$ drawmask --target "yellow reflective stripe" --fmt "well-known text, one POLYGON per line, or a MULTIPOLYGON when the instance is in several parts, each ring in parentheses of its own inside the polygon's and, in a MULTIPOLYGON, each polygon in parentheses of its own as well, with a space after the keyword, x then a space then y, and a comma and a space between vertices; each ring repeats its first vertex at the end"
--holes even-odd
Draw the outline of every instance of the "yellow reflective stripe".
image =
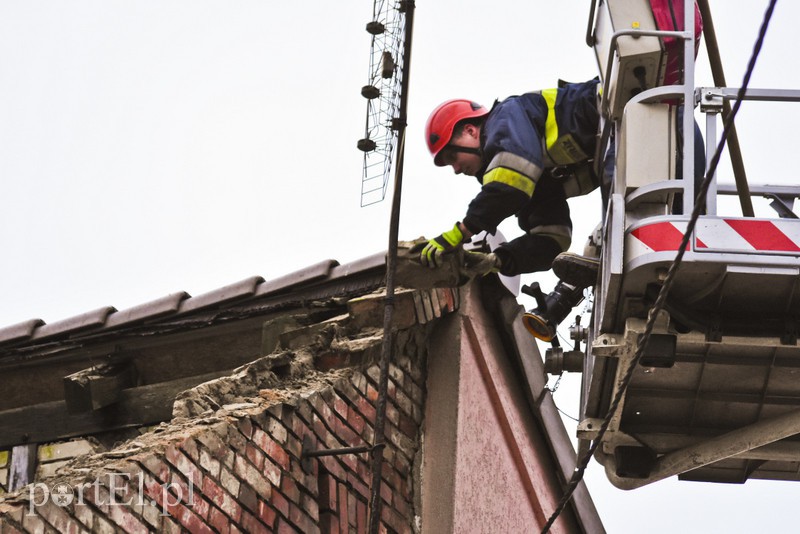
POLYGON ((502 167, 497 167, 484 174, 483 181, 483 186, 493 182, 499 182, 521 191, 531 198, 535 188, 535 183, 528 177, 516 171, 502 167))
POLYGON ((547 89, 540 92, 546 102, 548 110, 545 126, 545 150, 551 162, 557 165, 567 165, 584 161, 589 158, 570 133, 559 136, 559 129, 557 124, 555 107, 558 93, 558 89, 547 89))
POLYGON ((501 152, 494 156, 487 167, 487 172, 497 167, 502 167, 513 170, 533 180, 535 185, 542 173, 541 167, 526 159, 510 152, 501 152))
POLYGON ((558 89, 554 88, 550 89, 542 90, 541 93, 546 102, 548 110, 545 127, 545 140, 547 149, 550 149, 556 142, 558 138, 558 128, 555 111, 555 107, 558 89))

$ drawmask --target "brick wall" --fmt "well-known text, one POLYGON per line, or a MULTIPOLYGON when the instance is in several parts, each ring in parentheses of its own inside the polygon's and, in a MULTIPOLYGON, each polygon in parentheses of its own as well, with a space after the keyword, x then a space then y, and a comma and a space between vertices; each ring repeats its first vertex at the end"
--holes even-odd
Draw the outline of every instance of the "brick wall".
MULTIPOLYGON (((280 391, 264 390, 259 398, 226 406, 215 413, 174 421, 112 451, 85 457, 59 476, 33 485, 0 501, 0 532, 143 532, 150 530, 176 533, 185 529, 194 532, 366 532, 371 473, 369 454, 332 456, 308 459, 305 471, 301 459, 304 438, 313 449, 371 445, 376 412, 378 367, 373 364, 350 370, 337 369, 328 352, 324 365, 335 372, 320 373, 311 386, 298 383, 280 391)), ((413 532, 415 523, 415 458, 418 452, 424 397, 424 342, 417 336, 402 332, 398 337, 399 352, 390 371, 383 470, 381 527, 387 532, 413 532)))
MULTIPOLYGON (((37 482, 14 494, 0 495, 0 534, 23 532, 247 532, 367 532, 372 464, 368 453, 301 459, 304 443, 312 450, 372 445, 378 395, 378 361, 383 338, 383 295, 377 293, 348 301, 349 314, 291 331, 292 322, 272 321, 264 323, 264 351, 270 354, 236 370, 230 377, 209 381, 178 396, 173 409, 173 419, 109 451, 82 456, 61 467, 54 476, 37 482)), ((418 532, 420 497, 420 434, 424 410, 428 334, 436 319, 458 308, 459 290, 438 288, 418 291, 403 290, 396 292, 393 363, 390 367, 381 483, 381 532, 418 532)))

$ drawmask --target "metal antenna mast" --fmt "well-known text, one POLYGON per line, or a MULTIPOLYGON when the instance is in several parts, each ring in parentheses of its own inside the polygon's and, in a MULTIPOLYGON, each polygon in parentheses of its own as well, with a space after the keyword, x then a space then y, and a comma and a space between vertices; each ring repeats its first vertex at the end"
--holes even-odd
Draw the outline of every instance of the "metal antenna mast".
POLYGON ((372 20, 366 25, 366 30, 372 36, 367 86, 362 86, 361 93, 367 101, 365 135, 356 145, 364 154, 361 194, 361 207, 382 201, 385 197, 392 163, 392 156, 397 143, 399 130, 404 126, 404 110, 400 110, 404 83, 407 76, 406 30, 409 9, 413 11, 413 2, 406 0, 374 0, 372 20))

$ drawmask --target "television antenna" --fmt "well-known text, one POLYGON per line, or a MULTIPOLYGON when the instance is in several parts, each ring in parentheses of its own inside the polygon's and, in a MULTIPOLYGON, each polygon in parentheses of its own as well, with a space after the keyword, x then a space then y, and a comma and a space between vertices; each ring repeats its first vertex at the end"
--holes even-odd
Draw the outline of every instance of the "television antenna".
POLYGON ((372 20, 366 25, 367 32, 372 36, 370 56, 368 82, 361 90, 361 94, 367 101, 365 135, 356 145, 364 154, 361 190, 361 207, 384 200, 389 180, 393 154, 397 144, 398 133, 405 125, 405 112, 402 101, 405 72, 406 44, 407 11, 414 9, 413 0, 374 0, 372 20))

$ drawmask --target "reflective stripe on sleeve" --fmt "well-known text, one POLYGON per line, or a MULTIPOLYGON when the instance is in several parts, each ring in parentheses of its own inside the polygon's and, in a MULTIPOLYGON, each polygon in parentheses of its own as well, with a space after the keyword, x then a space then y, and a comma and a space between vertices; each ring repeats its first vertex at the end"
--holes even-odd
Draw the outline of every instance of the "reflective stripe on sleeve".
POLYGON ((484 175, 483 184, 487 184, 486 176, 496 169, 502 167, 514 171, 528 178, 535 185, 543 172, 540 166, 522 157, 510 152, 501 152, 494 156, 490 163, 488 164, 486 173, 484 175))
POLYGON ((516 171, 503 167, 496 167, 484 174, 483 181, 483 186, 493 182, 497 182, 502 183, 523 192, 529 197, 531 197, 535 188, 535 183, 528 177, 516 171))

